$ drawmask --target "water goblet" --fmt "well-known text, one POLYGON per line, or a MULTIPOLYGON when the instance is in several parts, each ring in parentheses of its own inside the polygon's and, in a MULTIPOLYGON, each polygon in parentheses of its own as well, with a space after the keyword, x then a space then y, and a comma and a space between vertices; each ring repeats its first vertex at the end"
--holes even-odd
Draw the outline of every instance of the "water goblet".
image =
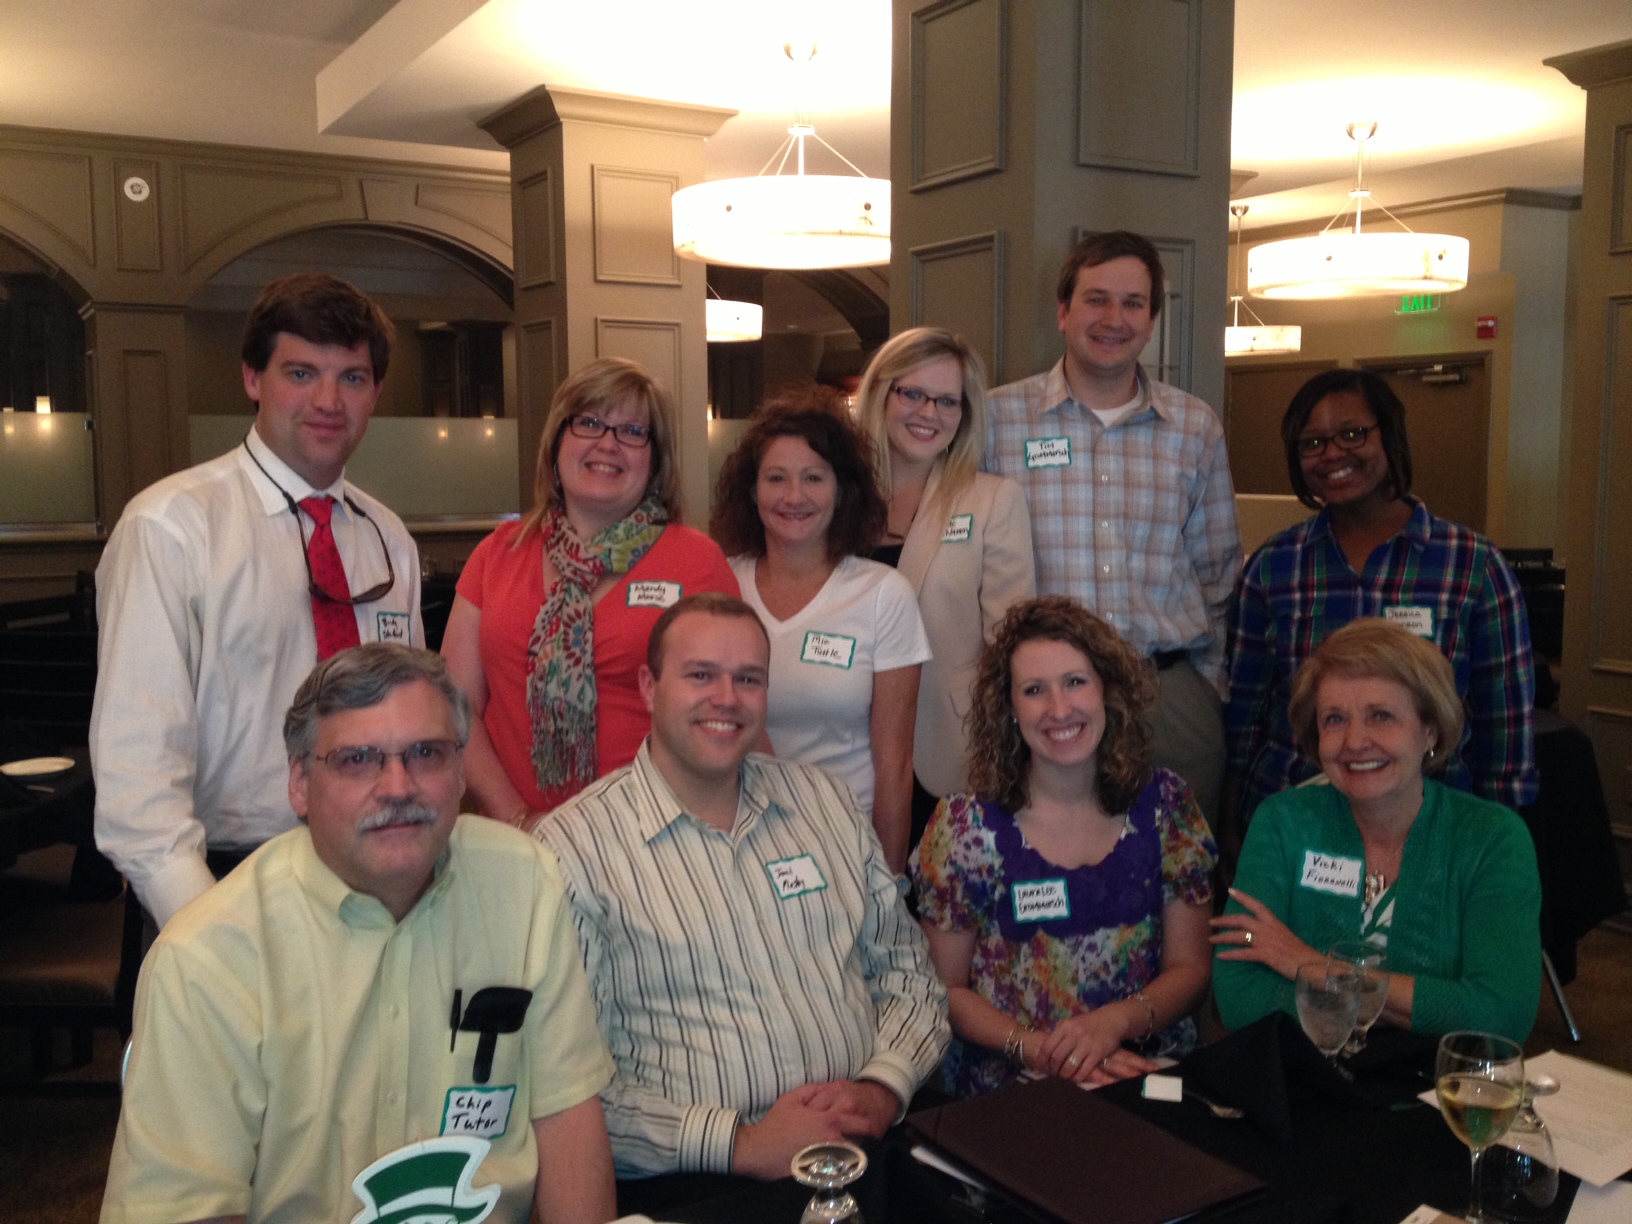
POLYGON ((1435 1074, 1436 1092, 1443 1116, 1453 1132, 1471 1150, 1470 1207, 1466 1219, 1472 1224, 1484 1224, 1480 1183, 1482 1156, 1487 1148, 1502 1138, 1517 1118, 1523 1101, 1524 1073, 1522 1050, 1517 1043, 1498 1035, 1476 1032, 1453 1032, 1442 1037, 1437 1052, 1435 1074))
POLYGON ((863 1224, 859 1207, 847 1187, 861 1176, 867 1167, 867 1157, 860 1147, 846 1141, 832 1141, 807 1146, 795 1154, 791 1163, 792 1176, 800 1183, 816 1191, 801 1217, 801 1224, 863 1224))
POLYGON ((1359 988, 1359 1000, 1354 1033, 1341 1052, 1346 1056, 1353 1056, 1365 1048, 1368 1031, 1380 1016, 1386 1004, 1389 982, 1386 957, 1382 949, 1365 941, 1355 940, 1336 943, 1328 949, 1328 958, 1355 966, 1359 988))
POLYGON ((1313 1044, 1330 1060, 1342 1049, 1354 1030, 1359 1004, 1359 982, 1351 967, 1343 962, 1317 961, 1298 967, 1295 980, 1295 1002, 1300 1025, 1313 1044))
POLYGON ((1482 1207, 1494 1219, 1509 1224, 1535 1224, 1550 1219, 1559 1186, 1558 1160, 1549 1130, 1535 1107, 1536 1099, 1557 1092, 1559 1085, 1553 1077, 1544 1074, 1527 1077, 1520 1111, 1504 1137, 1485 1151, 1482 1173, 1482 1207))

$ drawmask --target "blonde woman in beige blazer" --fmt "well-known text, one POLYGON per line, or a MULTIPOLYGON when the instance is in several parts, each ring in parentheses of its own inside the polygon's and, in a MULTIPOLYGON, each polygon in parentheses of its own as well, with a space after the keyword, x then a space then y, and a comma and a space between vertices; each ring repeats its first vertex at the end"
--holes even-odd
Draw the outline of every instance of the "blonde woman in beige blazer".
POLYGON ((915 590, 934 657, 923 666, 918 696, 913 761, 915 777, 912 842, 915 846, 938 798, 967 790, 967 744, 964 726, 976 665, 993 629, 1010 606, 1036 594, 1029 512, 1018 482, 976 471, 986 428, 985 376, 980 358, 961 338, 941 328, 914 328, 895 336, 876 352, 857 389, 857 414, 876 444, 881 490, 889 503, 888 532, 874 558, 894 564, 915 590))

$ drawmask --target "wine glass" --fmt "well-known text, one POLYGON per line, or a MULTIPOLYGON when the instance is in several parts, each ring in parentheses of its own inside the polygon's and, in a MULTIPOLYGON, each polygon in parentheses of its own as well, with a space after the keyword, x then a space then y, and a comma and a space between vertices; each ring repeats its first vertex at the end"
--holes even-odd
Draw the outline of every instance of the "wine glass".
POLYGON ((1295 1000, 1300 1025, 1313 1044, 1330 1060, 1342 1049, 1354 1030, 1359 1006, 1359 981, 1351 966, 1342 962, 1316 961, 1299 966, 1295 980, 1295 1000))
POLYGON ((1549 1219, 1559 1186, 1558 1162, 1549 1130, 1535 1107, 1535 1099, 1558 1092, 1558 1080, 1545 1074, 1528 1077, 1519 1113, 1502 1140, 1485 1151, 1482 1173, 1482 1205, 1494 1219, 1515 1224, 1531 1224, 1549 1219))
POLYGON ((859 1207, 847 1187, 861 1176, 867 1167, 867 1157, 860 1147, 844 1140, 809 1145, 795 1154, 791 1163, 792 1176, 801 1184, 816 1190, 801 1218, 801 1224, 863 1224, 859 1207))
POLYGON ((1524 1068, 1521 1046, 1508 1039, 1494 1034, 1464 1031, 1447 1034, 1441 1039, 1436 1059, 1435 1080, 1440 1109, 1452 1131, 1471 1151, 1471 1199, 1467 1220, 1472 1224, 1483 1224, 1480 1187, 1481 1158, 1486 1148, 1502 1138, 1517 1117, 1523 1100, 1524 1068))
POLYGON ((1359 1002, 1353 1035, 1341 1052, 1347 1056, 1356 1055, 1365 1048, 1368 1030, 1380 1016, 1386 1004, 1389 982, 1385 955, 1381 949, 1365 941, 1356 940, 1336 943, 1328 949, 1328 958, 1354 966, 1358 982, 1359 1002))

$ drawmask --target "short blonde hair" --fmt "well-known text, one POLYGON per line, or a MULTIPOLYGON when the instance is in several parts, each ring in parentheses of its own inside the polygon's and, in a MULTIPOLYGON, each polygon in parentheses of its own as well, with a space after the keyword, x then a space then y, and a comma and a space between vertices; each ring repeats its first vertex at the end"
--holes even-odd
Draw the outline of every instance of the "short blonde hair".
POLYGON ((859 422, 876 446, 880 490, 887 502, 892 488, 886 421, 886 400, 898 381, 926 363, 944 357, 957 359, 962 373, 963 413, 948 449, 940 458, 941 476, 936 501, 948 505, 974 478, 985 442, 988 415, 984 366, 979 356, 962 337, 942 328, 921 327, 905 330, 880 347, 864 371, 856 392, 856 410, 859 422))
POLYGON ((1465 718, 1450 662, 1433 643, 1416 635, 1401 626, 1381 618, 1361 618, 1346 625, 1329 636, 1295 674, 1289 705, 1289 721, 1301 751, 1312 760, 1319 760, 1318 693, 1322 683, 1329 675, 1386 680, 1403 686, 1411 696, 1419 718, 1436 733, 1436 744, 1423 765, 1428 773, 1442 770, 1460 742, 1465 718))
POLYGON ((674 410, 669 391, 638 363, 620 358, 600 358, 578 369, 557 387, 543 428, 535 467, 534 502, 513 542, 515 546, 540 525, 545 515, 563 500, 556 467, 561 441, 570 417, 583 413, 599 415, 632 398, 650 426, 651 469, 646 494, 658 498, 674 523, 681 519, 678 479, 674 454, 675 429, 674 410))

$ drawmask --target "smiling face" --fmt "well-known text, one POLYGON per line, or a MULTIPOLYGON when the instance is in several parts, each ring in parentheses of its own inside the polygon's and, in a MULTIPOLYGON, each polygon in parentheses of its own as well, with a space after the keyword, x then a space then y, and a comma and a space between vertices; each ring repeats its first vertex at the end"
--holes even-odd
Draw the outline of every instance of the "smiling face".
POLYGON ((885 429, 892 463, 916 466, 931 463, 951 446, 964 415, 961 405, 964 392, 962 367, 956 356, 942 355, 914 368, 894 380, 885 403, 885 429), (944 409, 936 407, 934 400, 946 398, 958 401, 958 406, 944 409), (908 392, 922 392, 921 402, 913 405, 908 392))
MULTIPOLYGON (((611 429, 592 441, 572 433, 570 417, 563 425, 556 457, 564 508, 576 531, 585 539, 627 517, 644 498, 651 478, 652 444, 636 448, 619 441, 611 429)), ((575 414, 594 416, 611 427, 630 422, 649 425, 646 412, 630 397, 603 409, 575 414)))
POLYGON ((1377 421, 1362 395, 1356 391, 1339 391, 1319 399, 1297 436, 1330 438, 1344 430, 1359 427, 1371 430, 1357 449, 1346 449, 1333 439, 1314 455, 1299 454, 1299 464, 1311 494, 1329 506, 1356 507, 1375 500, 1392 501, 1388 463, 1377 421))
POLYGON ((797 548, 825 545, 837 501, 837 485, 832 467, 800 436, 779 436, 772 439, 760 460, 756 484, 756 500, 768 547, 797 548))
POLYGON ((749 618, 688 610, 672 621, 664 637, 659 674, 642 665, 639 674, 640 692, 652 718, 651 752, 654 763, 677 790, 714 786, 734 786, 738 766, 759 740, 766 722, 769 649, 763 630, 749 618))
POLYGON ((1316 698, 1316 724, 1319 735, 1319 759, 1330 782, 1357 806, 1388 804, 1395 801, 1421 803, 1423 763, 1428 752, 1438 746, 1435 730, 1421 719, 1409 689, 1395 681, 1380 678, 1330 674, 1321 681, 1316 698))
POLYGON ((279 332, 265 370, 241 367, 246 395, 258 405, 254 429, 269 450, 315 489, 333 486, 364 434, 382 388, 374 380, 372 359, 366 341, 349 348, 331 344, 315 344, 287 332, 279 332))
POLYGON ((294 813, 308 824, 317 856, 354 890, 376 896, 399 920, 428 888, 436 862, 449 842, 464 787, 461 763, 457 755, 443 771, 410 774, 400 759, 389 759, 379 775, 361 779, 344 778, 322 759, 337 748, 370 746, 394 753, 425 740, 457 740, 453 715, 445 698, 430 683, 418 680, 393 688, 378 706, 332 713, 319 720, 313 759, 292 761, 288 793, 294 813))
POLYGON ((1034 767, 1039 761, 1061 768, 1093 766, 1106 723, 1103 684, 1091 661, 1081 650, 1066 641, 1044 639, 1022 642, 1011 655, 1011 703, 1020 734, 1032 753, 1034 767))
POLYGON ((1057 305, 1057 325, 1066 342, 1068 375, 1104 382, 1133 378, 1139 355, 1153 335, 1156 320, 1151 308, 1151 275, 1144 263, 1134 256, 1123 256, 1098 265, 1080 267, 1070 301, 1057 305))

